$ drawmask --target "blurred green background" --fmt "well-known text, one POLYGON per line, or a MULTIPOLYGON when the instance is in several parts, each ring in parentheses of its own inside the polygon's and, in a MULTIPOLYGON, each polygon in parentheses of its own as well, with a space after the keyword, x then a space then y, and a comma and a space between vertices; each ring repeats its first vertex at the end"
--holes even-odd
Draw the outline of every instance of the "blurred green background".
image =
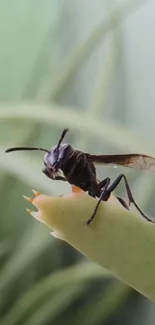
MULTIPOLYGON (((25 210, 28 205, 22 198, 22 194, 32 196, 31 188, 52 195, 70 192, 70 186, 61 182, 54 182, 45 177, 41 172, 43 165, 43 154, 38 152, 21 152, 5 155, 4 150, 10 146, 23 145, 50 147, 56 144, 63 127, 69 127, 70 131, 66 137, 66 141, 82 150, 97 154, 110 153, 141 152, 155 156, 155 132, 154 128, 155 118, 155 44, 154 40, 155 28, 155 1, 73 0, 32 0, 0 0, 0 182, 0 325, 23 325, 76 324, 95 325, 104 324, 108 325, 119 324, 153 324, 155 320, 155 309, 153 304, 130 288, 111 276, 108 272, 87 260, 67 244, 51 237, 48 229, 31 218, 25 210)), ((113 180, 122 170, 127 176, 137 202, 147 214, 154 215, 155 176, 151 173, 119 168, 115 169, 107 167, 98 170, 101 179, 109 175, 113 180)), ((125 196, 124 187, 120 185, 116 192, 125 196)))

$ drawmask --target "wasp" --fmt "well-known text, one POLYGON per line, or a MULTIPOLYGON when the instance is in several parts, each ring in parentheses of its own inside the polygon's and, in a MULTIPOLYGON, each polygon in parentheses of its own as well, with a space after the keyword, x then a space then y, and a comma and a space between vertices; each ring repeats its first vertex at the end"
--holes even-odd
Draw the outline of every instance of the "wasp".
POLYGON ((100 164, 105 165, 116 165, 144 170, 155 171, 155 158, 144 154, 139 154, 135 153, 127 154, 95 155, 75 149, 69 143, 62 143, 65 136, 69 129, 64 129, 57 144, 50 149, 46 149, 37 147, 15 147, 7 149, 5 152, 9 152, 23 150, 38 150, 46 152, 43 160, 44 164, 44 168, 42 171, 46 176, 53 180, 58 180, 65 181, 80 188, 91 196, 99 199, 91 216, 87 221, 87 226, 93 221, 101 201, 107 201, 112 193, 123 179, 129 201, 129 206, 121 197, 116 197, 123 206, 125 208, 129 210, 129 207, 131 203, 135 206, 140 213, 142 217, 151 222, 154 222, 146 216, 136 203, 126 177, 124 174, 120 174, 112 183, 110 177, 107 177, 101 181, 98 180, 96 170, 96 165, 100 164))

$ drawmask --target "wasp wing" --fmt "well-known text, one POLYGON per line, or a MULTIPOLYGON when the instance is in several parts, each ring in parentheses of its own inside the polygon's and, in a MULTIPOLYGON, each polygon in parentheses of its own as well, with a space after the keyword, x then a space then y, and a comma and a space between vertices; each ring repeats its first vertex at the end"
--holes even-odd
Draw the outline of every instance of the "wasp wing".
POLYGON ((108 165, 106 164, 118 165, 126 167, 139 169, 142 170, 148 170, 154 172, 155 170, 155 158, 147 155, 139 154, 132 154, 106 155, 95 155, 87 154, 88 159, 92 161, 95 164, 103 164, 108 165))

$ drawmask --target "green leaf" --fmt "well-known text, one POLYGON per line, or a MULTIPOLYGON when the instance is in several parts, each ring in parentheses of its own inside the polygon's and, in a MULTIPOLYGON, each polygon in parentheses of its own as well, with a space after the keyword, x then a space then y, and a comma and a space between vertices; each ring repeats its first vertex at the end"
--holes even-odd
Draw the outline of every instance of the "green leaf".
POLYGON ((151 154, 155 153, 154 142, 150 140, 148 141, 140 135, 128 128, 110 121, 106 120, 96 120, 92 117, 88 117, 88 113, 84 112, 82 114, 77 112, 76 108, 73 110, 67 107, 63 106, 63 110, 59 105, 54 104, 49 106, 37 103, 38 104, 30 103, 18 103, 14 105, 12 104, 5 104, 0 106, 0 123, 6 120, 11 121, 32 121, 37 122, 51 126, 52 124, 63 127, 68 127, 72 130, 77 131, 82 134, 86 137, 93 138, 101 142, 104 138, 108 143, 113 145, 120 150, 124 150, 128 149, 128 151, 135 152, 133 151, 143 152, 151 154))
POLYGON ((26 324, 32 324, 32 319, 34 322, 34 324, 40 324, 39 317, 44 319, 50 315, 50 319, 54 319, 56 316, 58 314, 74 299, 85 290, 86 284, 96 279, 100 278, 102 279, 111 277, 110 273, 98 266, 94 264, 90 263, 82 263, 75 266, 70 267, 65 270, 59 271, 45 278, 33 287, 17 301, 8 314, 2 321, 1 319, 1 325, 14 325, 22 320, 22 324, 25 324, 23 322, 26 318, 26 324), (29 316, 29 322, 27 323, 27 319, 29 316), (32 310, 33 312, 33 318, 32 315, 32 310), (41 307, 41 311, 39 310, 41 307))
POLYGON ((80 190, 79 192, 75 192, 71 195, 62 197, 48 197, 42 194, 36 196, 33 200, 33 204, 38 208, 38 212, 30 212, 36 219, 44 223, 53 229, 52 235, 65 241, 86 256, 95 262, 105 267, 113 273, 124 282, 151 300, 155 301, 155 279, 154 275, 155 263, 154 255, 155 239, 155 224, 147 221, 143 218, 123 208, 115 197, 112 196, 107 202, 101 202, 96 216, 91 225, 87 227, 86 222, 92 214, 96 205, 96 200, 80 190))
POLYGON ((128 297, 130 293, 131 289, 128 287, 124 285, 119 282, 120 283, 113 284, 109 286, 108 286, 107 290, 101 291, 101 292, 98 296, 93 299, 93 301, 83 308, 82 308, 76 316, 76 321, 75 319, 74 325, 78 325, 81 324, 81 318, 83 322, 83 324, 87 324, 91 325, 100 324, 108 318, 108 316, 112 315, 125 301, 128 297))
POLYGON ((97 46, 101 41, 112 29, 116 28, 118 23, 128 15, 133 10, 144 2, 140 1, 130 0, 124 4, 117 7, 106 20, 102 21, 100 25, 96 27, 86 41, 75 49, 73 51, 65 63, 61 66, 59 72, 58 70, 53 80, 53 84, 51 87, 51 79, 49 82, 44 88, 40 97, 42 99, 44 98, 45 100, 54 99, 59 95, 64 87, 70 80, 74 74, 78 69, 92 53, 97 47, 97 46))

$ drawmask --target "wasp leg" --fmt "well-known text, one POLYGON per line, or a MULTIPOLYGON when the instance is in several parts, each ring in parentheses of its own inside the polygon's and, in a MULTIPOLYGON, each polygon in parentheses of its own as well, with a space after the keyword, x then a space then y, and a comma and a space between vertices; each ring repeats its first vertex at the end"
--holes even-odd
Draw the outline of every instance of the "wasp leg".
POLYGON ((88 194, 93 197, 95 198, 97 198, 95 197, 100 198, 101 193, 102 192, 100 191, 105 189, 105 185, 107 190, 107 183, 111 182, 110 181, 110 178, 108 177, 106 178, 102 181, 97 184, 96 186, 91 189, 91 191, 88 191, 88 194))
POLYGON ((104 199, 102 198, 108 187, 110 182, 110 178, 108 176, 107 178, 103 180, 103 181, 98 184, 101 189, 101 193, 97 204, 95 208, 91 217, 87 220, 86 224, 89 225, 93 220, 96 214, 101 201, 104 199))
POLYGON ((103 194, 102 199, 105 201, 107 201, 110 195, 115 189, 119 184, 122 179, 123 179, 125 184, 126 190, 128 196, 129 202, 129 207, 131 202, 132 203, 140 213, 143 218, 145 218, 147 221, 154 222, 154 221, 148 218, 139 207, 135 201, 133 197, 132 193, 127 180, 124 174, 120 174, 116 179, 103 194))
MULTIPOLYGON (((127 194, 128 195, 129 203, 129 207, 131 202, 137 209, 140 213, 142 217, 146 219, 148 221, 154 223, 154 221, 147 217, 142 211, 137 204, 134 199, 130 188, 127 180, 124 174, 120 174, 112 184, 108 187, 110 181, 108 178, 107 186, 105 186, 101 192, 99 200, 97 204, 91 217, 88 219, 87 224, 89 225, 93 220, 95 216, 98 209, 99 205, 102 200, 106 202, 109 198, 111 194, 119 184, 122 179, 124 180, 127 194)), ((117 199, 122 203, 123 207, 125 202, 125 207, 129 209, 124 200, 120 198, 117 199)))
POLYGON ((110 178, 108 177, 106 178, 102 181, 99 183, 98 184, 97 188, 99 189, 97 190, 101 190, 99 191, 104 190, 105 186, 107 190, 107 183, 109 186, 110 180, 110 178))
MULTIPOLYGON (((116 197, 122 205, 123 207, 129 210, 130 210, 128 205, 126 205, 128 204, 124 201, 125 200, 120 197, 116 197)), ((100 190, 103 189, 103 188, 106 184, 107 179, 111 180, 110 179, 108 176, 107 178, 102 181, 98 184, 98 187, 100 190)))
POLYGON ((122 206, 128 210, 130 210, 128 205, 126 205, 128 204, 124 201, 125 200, 120 197, 116 197, 122 205, 122 206))

